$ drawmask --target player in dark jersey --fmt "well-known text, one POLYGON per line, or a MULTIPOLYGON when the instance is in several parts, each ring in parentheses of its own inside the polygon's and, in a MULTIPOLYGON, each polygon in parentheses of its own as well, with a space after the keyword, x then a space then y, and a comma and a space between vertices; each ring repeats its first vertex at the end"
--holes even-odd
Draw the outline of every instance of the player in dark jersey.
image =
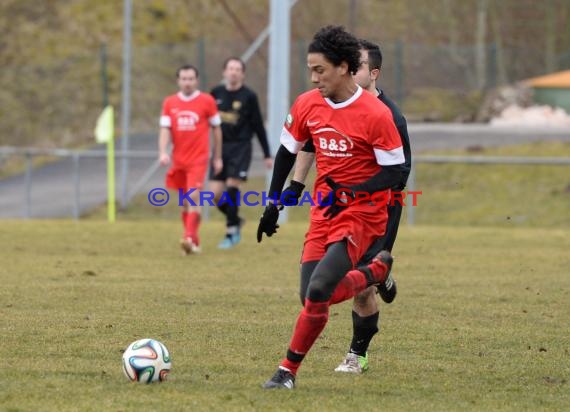
MULTIPOLYGON (((349 299, 373 285, 386 285, 393 259, 388 251, 381 251, 370 264, 354 268, 374 240, 385 232, 389 191, 401 178, 401 169, 404 162, 403 149, 389 109, 375 97, 356 84, 352 76, 360 67, 360 46, 358 40, 340 26, 327 26, 318 31, 308 49, 307 61, 312 81, 316 88, 299 96, 293 104, 282 131, 269 193, 280 200, 283 186, 295 161, 296 155, 307 141, 312 140, 316 149, 317 176, 313 198, 318 199, 322 193, 328 204, 317 204, 311 208, 310 225, 306 235, 301 261, 302 279, 308 279, 303 309, 299 315, 287 353, 273 377, 264 384, 264 388, 294 388, 297 369, 327 323, 330 305, 349 299), (371 195, 374 202, 364 198, 359 195, 371 195)), ((260 242, 264 232, 268 237, 276 233, 279 205, 274 203, 266 207, 259 224, 257 237, 260 242)))
POLYGON ((256 134, 264 154, 267 170, 272 168, 272 159, 257 96, 252 90, 243 84, 245 73, 245 64, 240 58, 230 57, 224 62, 224 84, 216 87, 210 92, 216 101, 222 122, 223 143, 222 147, 223 171, 217 174, 210 172, 210 187, 219 210, 226 216, 226 235, 217 247, 221 249, 228 249, 239 243, 241 237, 240 230, 243 220, 239 216, 238 197, 241 183, 247 179, 252 153, 252 136, 256 134))
MULTIPOLYGON (((372 287, 354 297, 352 316, 353 322, 353 336, 349 351, 343 361, 335 370, 339 372, 362 373, 368 369, 368 359, 367 350, 374 335, 378 332, 379 312, 375 296, 376 288, 372 287)), ((380 74, 382 62, 382 56, 379 46, 366 40, 361 40, 361 57, 359 69, 354 77, 356 82, 363 88, 379 98, 390 109, 401 140, 405 159, 401 179, 392 187, 392 191, 398 192, 404 189, 411 169, 411 152, 406 120, 397 106, 382 90, 376 88, 376 82, 380 74)), ((402 203, 395 199, 388 204, 388 220, 386 226, 386 233, 377 239, 362 258, 359 264, 367 264, 383 249, 391 252, 394 244, 402 211, 402 203)), ((290 186, 283 191, 289 195, 284 203, 290 204, 295 202, 301 195, 305 187, 303 183, 313 162, 315 149, 310 140, 298 155, 295 166, 295 173, 290 186)), ((395 296, 396 286, 394 282, 388 290, 379 287, 378 291, 385 302, 391 303, 395 296)), ((308 280, 305 275, 301 280, 301 300, 304 301, 308 280)))

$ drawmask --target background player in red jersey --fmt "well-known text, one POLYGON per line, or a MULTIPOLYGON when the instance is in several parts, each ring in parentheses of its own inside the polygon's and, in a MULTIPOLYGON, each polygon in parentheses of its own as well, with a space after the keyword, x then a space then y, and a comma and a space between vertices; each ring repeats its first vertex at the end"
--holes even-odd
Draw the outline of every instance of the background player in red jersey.
MULTIPOLYGON (((349 350, 344 360, 334 371, 338 372, 361 373, 368 369, 368 348, 373 337, 379 331, 379 310, 375 295, 376 287, 371 287, 354 297, 352 316, 353 322, 353 336, 349 350)), ((376 82, 379 77, 382 63, 382 56, 379 46, 366 40, 360 40, 361 46, 361 56, 359 68, 353 79, 364 89, 376 96, 390 109, 402 143, 405 159, 404 169, 400 180, 391 188, 395 191, 401 191, 405 187, 411 166, 411 152, 406 120, 397 106, 382 90, 376 88, 376 82)), ((395 201, 387 205, 388 219, 386 226, 386 233, 380 237, 373 243, 359 263, 363 264, 369 263, 383 248, 391 252, 395 241, 402 211, 402 203, 395 201)), ((310 140, 298 154, 295 165, 295 173, 289 187, 283 191, 288 194, 285 204, 296 204, 304 189, 304 182, 313 162, 315 149, 310 140)), ((396 285, 392 278, 392 282, 386 282, 389 288, 378 288, 378 292, 385 302, 391 303, 396 296, 396 285)), ((304 300, 304 295, 309 280, 306 275, 301 280, 301 299, 304 300)))
MULTIPOLYGON (((353 77, 360 64, 360 48, 358 40, 339 26, 328 26, 318 31, 309 46, 307 59, 312 81, 317 88, 299 96, 291 108, 281 135, 281 145, 277 153, 270 191, 278 199, 298 152, 308 140, 312 140, 316 149, 317 169, 314 198, 318 199, 320 193, 329 193, 331 203, 329 207, 316 206, 311 208, 311 220, 301 259, 303 273, 309 273, 304 306, 298 318, 286 356, 271 379, 264 383, 263 388, 294 388, 297 369, 328 321, 329 306, 351 298, 370 286, 386 283, 392 263, 391 255, 384 250, 368 265, 354 269, 356 264, 374 240, 384 233, 387 218, 386 207, 390 188, 395 177, 399 178, 404 158, 402 146, 389 109, 373 96, 355 83, 353 77), (374 195, 375 202, 356 198, 356 192, 374 195)), ((258 241, 262 240, 263 233, 270 236, 277 230, 278 206, 270 203, 259 220, 258 241)))
POLYGON ((184 228, 184 233, 180 243, 185 254, 196 253, 200 251, 199 227, 201 216, 201 210, 199 202, 199 192, 203 187, 210 157, 209 130, 213 129, 214 139, 214 151, 212 164, 215 171, 220 172, 223 166, 221 156, 222 135, 220 126, 221 120, 214 99, 208 94, 198 91, 198 71, 193 65, 184 65, 177 70, 177 77, 179 89, 178 93, 165 98, 160 119, 159 148, 159 160, 161 165, 165 166, 173 161, 166 177, 166 187, 174 189, 181 189, 186 193, 191 189, 195 189, 190 196, 195 206, 185 200, 181 215, 184 228), (167 153, 168 144, 172 140, 172 157, 167 153))
POLYGON ((222 171, 218 173, 211 171, 209 186, 214 193, 214 201, 218 204, 225 188, 228 201, 218 205, 218 209, 226 216, 226 234, 217 247, 221 249, 229 249, 241 241, 240 229, 244 219, 239 217, 238 199, 240 186, 247 178, 252 155, 252 136, 256 134, 264 154, 266 169, 272 169, 272 159, 257 96, 254 91, 244 85, 245 71, 245 63, 237 57, 230 57, 225 61, 223 74, 224 84, 215 87, 211 92, 216 101, 222 121, 223 147, 222 154, 224 166, 222 171))

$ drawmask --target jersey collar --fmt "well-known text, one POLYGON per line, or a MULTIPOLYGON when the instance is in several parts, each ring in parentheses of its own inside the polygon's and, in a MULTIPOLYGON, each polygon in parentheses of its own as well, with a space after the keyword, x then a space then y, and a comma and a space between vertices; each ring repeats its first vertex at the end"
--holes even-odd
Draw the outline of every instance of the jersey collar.
POLYGON ((357 84, 357 89, 355 93, 348 99, 342 102, 338 103, 333 102, 333 101, 328 98, 325 98, 325 100, 330 107, 334 109, 338 109, 343 108, 348 106, 360 97, 362 93, 362 88, 358 85, 357 84))
POLYGON ((187 102, 192 100, 196 98, 201 93, 199 92, 201 91, 197 90, 188 96, 186 96, 180 92, 177 93, 178 98, 183 101, 187 102))

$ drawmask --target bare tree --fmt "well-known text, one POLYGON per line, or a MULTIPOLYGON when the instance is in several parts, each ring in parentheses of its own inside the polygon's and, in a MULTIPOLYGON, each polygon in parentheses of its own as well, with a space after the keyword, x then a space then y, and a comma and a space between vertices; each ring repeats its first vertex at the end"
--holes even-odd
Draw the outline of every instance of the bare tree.
POLYGON ((477 0, 477 16, 475 40, 475 64, 476 70, 477 88, 481 90, 485 89, 487 85, 487 77, 486 73, 487 65, 487 60, 486 55, 487 49, 486 45, 487 29, 488 0, 477 0))
POLYGON ((544 21, 545 23, 545 34, 544 38, 545 42, 545 67, 547 72, 554 72, 557 68, 556 48, 557 36, 557 7, 555 0, 546 0, 543 4, 545 11, 546 17, 544 21))
POLYGON ((497 2, 492 2, 493 6, 490 10, 490 19, 493 33, 495 56, 494 54, 496 67, 494 67, 496 78, 496 84, 501 85, 506 84, 508 81, 507 73, 505 63, 505 59, 503 43, 503 36, 500 23, 498 6, 497 2))
POLYGON ((464 52, 462 54, 459 47, 459 36, 460 32, 458 27, 459 23, 453 12, 452 5, 452 0, 442 0, 443 10, 443 19, 445 23, 447 31, 448 45, 449 56, 452 62, 463 69, 469 84, 473 86, 475 77, 473 70, 464 52))

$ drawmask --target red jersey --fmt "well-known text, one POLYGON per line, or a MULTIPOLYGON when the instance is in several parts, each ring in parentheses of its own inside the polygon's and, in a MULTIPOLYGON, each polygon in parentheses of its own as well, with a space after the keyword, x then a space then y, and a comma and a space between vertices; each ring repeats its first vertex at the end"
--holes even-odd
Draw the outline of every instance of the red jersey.
POLYGON ((209 158, 209 127, 221 125, 221 121, 214 98, 208 94, 196 91, 189 96, 185 96, 180 93, 166 97, 163 103, 159 126, 169 128, 171 132, 173 145, 172 160, 174 168, 184 168, 194 163, 207 162, 209 158))
MULTIPOLYGON (((378 98, 358 87, 356 93, 346 101, 337 103, 321 96, 317 88, 299 96, 293 105, 285 123, 281 136, 281 143, 292 153, 297 153, 308 139, 313 139, 316 152, 317 177, 315 184, 313 197, 316 204, 320 198, 326 201, 326 196, 331 190, 324 180, 327 175, 340 184, 349 185, 362 183, 380 171, 382 166, 401 164, 405 162, 401 140, 393 121, 392 113, 378 98)), ((347 211, 356 212, 360 211, 370 213, 372 208, 377 212, 380 218, 385 218, 386 208, 379 204, 388 198, 388 189, 377 205, 371 206, 369 201, 357 202, 351 204, 347 211)), ((327 219, 321 215, 327 209, 316 206, 311 209, 311 218, 315 220, 327 219)))

